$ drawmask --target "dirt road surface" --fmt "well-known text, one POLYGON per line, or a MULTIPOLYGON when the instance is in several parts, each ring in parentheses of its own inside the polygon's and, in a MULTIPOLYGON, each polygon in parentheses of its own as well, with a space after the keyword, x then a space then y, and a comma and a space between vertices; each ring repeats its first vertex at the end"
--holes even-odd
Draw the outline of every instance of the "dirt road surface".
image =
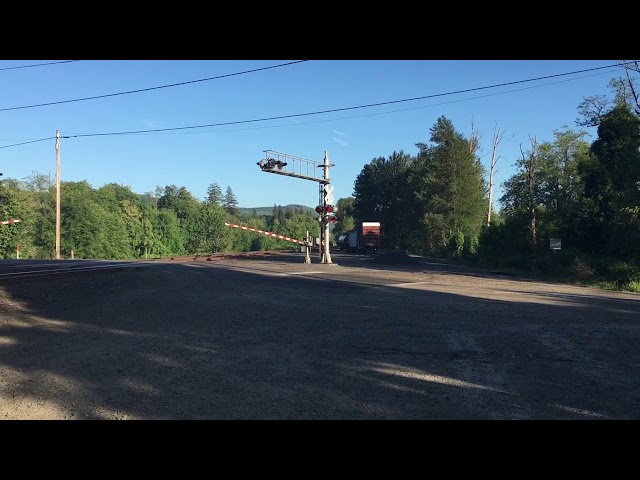
POLYGON ((217 262, 150 263, 120 270, 0 281, 0 419, 580 419, 640 419, 640 296, 537 282, 405 258, 333 255, 334 265, 304 264, 302 254, 284 257, 236 259, 217 262))

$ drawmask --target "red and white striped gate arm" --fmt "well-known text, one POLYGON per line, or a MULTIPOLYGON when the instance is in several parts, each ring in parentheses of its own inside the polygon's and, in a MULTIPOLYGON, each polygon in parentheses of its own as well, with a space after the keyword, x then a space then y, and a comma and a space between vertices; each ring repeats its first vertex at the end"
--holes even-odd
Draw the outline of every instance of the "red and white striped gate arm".
POLYGON ((275 237, 284 240, 304 245, 304 242, 288 237, 284 236, 271 232, 267 232, 260 230, 247 227, 240 225, 231 224, 225 222, 225 225, 228 226, 263 234, 269 236, 275 237))
POLYGON ((0 222, 0 225, 12 224, 17 223, 22 221, 19 219, 11 219, 7 221, 4 221, 0 222))

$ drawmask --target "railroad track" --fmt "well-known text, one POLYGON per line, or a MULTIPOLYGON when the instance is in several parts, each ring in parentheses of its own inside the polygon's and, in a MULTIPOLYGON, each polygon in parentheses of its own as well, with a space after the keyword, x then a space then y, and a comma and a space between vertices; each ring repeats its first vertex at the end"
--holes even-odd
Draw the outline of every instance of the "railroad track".
POLYGON ((32 263, 28 260, 21 260, 8 264, 0 263, 0 280, 19 279, 40 276, 66 275, 127 268, 137 268, 157 262, 182 263, 198 261, 217 261, 229 259, 250 257, 258 258, 290 253, 294 250, 273 250, 271 251, 258 251, 220 254, 171 256, 155 259, 144 259, 125 261, 88 260, 63 260, 32 263))
POLYGON ((81 273, 137 267, 141 266, 139 262, 131 261, 132 262, 88 261, 70 261, 74 263, 66 263, 69 261, 58 261, 54 263, 35 264, 27 263, 28 260, 20 261, 21 264, 4 265, 0 266, 0 280, 28 278, 30 277, 60 275, 81 273))
POLYGON ((217 261, 237 258, 258 257, 263 257, 287 254, 294 252, 294 250, 271 250, 269 251, 256 251, 232 253, 224 253, 204 255, 190 255, 163 257, 158 259, 148 260, 155 262, 179 262, 208 261, 217 261))

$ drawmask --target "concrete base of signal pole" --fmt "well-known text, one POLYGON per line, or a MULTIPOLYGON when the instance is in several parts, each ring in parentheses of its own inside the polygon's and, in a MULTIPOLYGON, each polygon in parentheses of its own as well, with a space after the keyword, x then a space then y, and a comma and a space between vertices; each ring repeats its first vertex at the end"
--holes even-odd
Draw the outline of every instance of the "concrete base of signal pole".
POLYGON ((321 264, 333 264, 330 253, 330 243, 329 238, 330 240, 329 224, 327 223, 324 227, 323 246, 322 244, 323 249, 323 253, 321 261, 321 264))

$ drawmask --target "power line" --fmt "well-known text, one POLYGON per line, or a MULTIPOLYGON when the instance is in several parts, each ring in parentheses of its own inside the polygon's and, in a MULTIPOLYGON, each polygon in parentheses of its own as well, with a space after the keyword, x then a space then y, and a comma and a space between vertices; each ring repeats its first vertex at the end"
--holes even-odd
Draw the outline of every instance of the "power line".
MULTIPOLYGON (((614 72, 610 71, 583 76, 571 79, 561 80, 553 82, 494 93, 482 95, 466 98, 406 108, 366 114, 304 122, 275 125, 262 126, 199 132, 158 133, 158 135, 178 135, 218 133, 234 132, 251 130, 289 127, 331 122, 345 120, 370 117, 434 107, 439 106, 502 95, 527 90, 573 81, 585 78, 589 78, 614 72)), ((73 138, 74 134, 68 134, 73 138)), ((154 131, 148 134, 153 135, 154 131)), ((143 133, 138 135, 145 135, 143 133)))
POLYGON ((570 75, 617 67, 622 66, 617 64, 551 75, 478 87, 411 98, 346 107, 302 113, 235 121, 210 124, 168 128, 117 132, 84 134, 68 135, 72 138, 99 136, 124 135, 194 129, 261 122, 266 121, 315 115, 360 109, 415 101, 483 90, 519 84, 570 75))
MULTIPOLYGON (((23 145, 40 142, 49 140, 57 138, 54 135, 53 137, 49 137, 36 140, 28 141, 16 144, 8 145, 4 146, 0 146, 0 149, 5 148, 13 147, 23 145)), ((67 137, 60 137, 63 138, 69 138, 67 137)))
POLYGON ((17 69, 28 68, 44 66, 51 65, 67 63, 76 62, 80 60, 68 60, 66 61, 61 61, 45 63, 19 66, 9 67, 0 68, 0 71, 12 70, 17 69))
POLYGON ((119 96, 167 88, 202 82, 235 76, 282 67, 309 61, 307 60, 300 60, 287 63, 243 71, 206 78, 159 86, 140 89, 128 91, 102 95, 52 102, 15 107, 0 108, 0 112, 5 111, 15 110, 55 105, 110 97, 119 96))
MULTIPOLYGON (((388 104, 412 101, 418 99, 438 97, 510 85, 569 75, 608 68, 618 68, 622 65, 612 65, 540 77, 493 85, 437 94, 421 97, 350 107, 322 111, 288 115, 258 119, 194 126, 122 132, 83 134, 68 134, 60 138, 74 138, 98 136, 123 135, 136 135, 172 131, 249 123, 314 115, 325 113, 350 110, 388 104)), ((310 124, 380 115, 430 107, 482 98, 547 86, 559 83, 563 83, 606 73, 608 72, 570 79, 539 85, 463 99, 422 106, 383 112, 333 119, 328 119, 289 125, 281 125, 262 127, 255 127, 252 129, 272 128, 310 124)), ((46 138, 4 146, 0 146, 0 149, 55 139, 55 136, 46 138)), ((237 129, 212 132, 217 133, 228 131, 236 131, 248 129, 237 129)))

